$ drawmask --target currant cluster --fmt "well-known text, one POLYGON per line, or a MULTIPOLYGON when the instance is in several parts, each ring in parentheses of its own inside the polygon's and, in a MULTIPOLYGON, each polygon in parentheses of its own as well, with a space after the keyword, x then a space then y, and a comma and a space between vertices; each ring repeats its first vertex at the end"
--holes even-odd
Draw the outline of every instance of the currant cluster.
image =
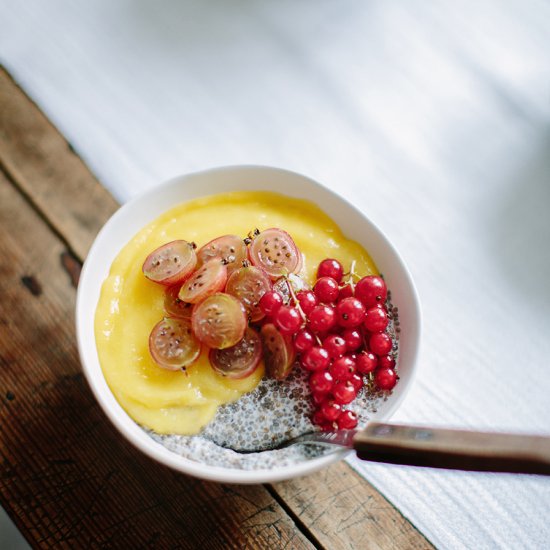
POLYGON ((353 270, 344 282, 344 269, 339 261, 325 258, 318 267, 316 281, 312 290, 293 291, 292 285, 287 283, 292 299, 287 305, 282 294, 274 289, 265 293, 259 303, 260 309, 285 338, 292 338, 292 345, 302 368, 310 372, 309 383, 315 410, 311 421, 323 429, 351 429, 356 427, 358 419, 355 413, 346 407, 353 402, 363 387, 372 383, 380 390, 391 391, 399 379, 394 369, 395 361, 392 353, 393 341, 387 330, 389 318, 386 308, 387 289, 384 280, 378 276, 366 276, 355 282, 353 270))

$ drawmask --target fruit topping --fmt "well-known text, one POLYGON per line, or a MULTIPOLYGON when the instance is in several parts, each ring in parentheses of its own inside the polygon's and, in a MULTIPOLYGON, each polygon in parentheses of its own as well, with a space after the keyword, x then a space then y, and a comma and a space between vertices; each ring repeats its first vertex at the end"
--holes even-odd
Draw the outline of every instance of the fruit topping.
POLYGON ((223 293, 215 293, 194 307, 192 315, 192 326, 195 336, 203 343, 209 347, 219 349, 224 349, 235 345, 243 338, 247 325, 246 313, 244 307, 240 301, 231 295, 223 293))
POLYGON ((333 376, 336 380, 346 381, 350 379, 356 370, 356 361, 348 356, 343 356, 333 361, 329 368, 329 371, 333 376))
POLYGON ((336 359, 344 355, 347 350, 346 342, 344 338, 337 334, 329 334, 323 341, 323 346, 327 351, 331 359, 336 359))
POLYGON ((341 333, 341 337, 345 340, 346 346, 346 351, 351 352, 355 351, 361 346, 363 342, 363 338, 361 332, 356 329, 346 329, 341 333))
POLYGON ((318 306, 318 301, 316 296, 314 292, 307 290, 302 290, 296 293, 296 297, 302 310, 304 314, 308 315, 317 304, 318 306))
POLYGON ((365 307, 356 297, 347 297, 338 302, 336 309, 337 322, 341 327, 348 328, 353 328, 358 326, 364 321, 365 315, 365 307))
POLYGON ((283 380, 289 375, 293 367, 295 356, 295 352, 290 337, 284 335, 271 323, 266 323, 261 330, 261 336, 264 352, 264 359, 266 371, 269 377, 278 380, 283 380))
POLYGON ((341 282, 344 272, 342 264, 338 261, 334 259, 325 259, 319 264, 317 272, 317 278, 320 279, 324 277, 330 277, 336 280, 337 284, 341 282))
POLYGON ((319 301, 327 304, 334 302, 338 297, 339 293, 339 289, 338 282, 334 278, 330 277, 323 277, 318 279, 314 286, 314 293, 316 297, 319 301))
POLYGON ((182 301, 178 296, 180 288, 180 285, 174 285, 167 288, 165 292, 164 303, 164 311, 171 317, 186 318, 190 320, 192 312, 192 304, 182 301))
POLYGON ((156 324, 151 333, 149 339, 149 347, 151 355, 155 362, 160 366, 169 370, 178 370, 188 366, 194 362, 199 356, 201 347, 199 342, 193 333, 190 320, 188 319, 166 317, 156 324))
POLYGON ((326 349, 320 346, 314 346, 301 355, 301 364, 303 368, 309 371, 313 371, 324 370, 329 366, 330 362, 330 357, 326 349))
POLYGON ((178 297, 183 301, 195 304, 200 302, 209 296, 224 289, 227 279, 227 267, 220 261, 215 259, 208 262, 195 271, 187 281, 181 287, 178 297))
POLYGON ((362 351, 357 357, 356 362, 357 370, 362 374, 368 374, 374 371, 378 365, 378 359, 374 353, 366 351, 362 351))
POLYGON ((317 305, 310 313, 308 317, 308 327, 314 332, 327 332, 335 326, 336 322, 336 315, 335 310, 333 307, 326 305, 317 305))
POLYGON ((248 251, 250 260, 252 264, 265 270, 272 279, 276 279, 282 276, 291 273, 297 273, 301 267, 302 263, 302 257, 291 236, 283 230, 275 228, 271 228, 254 235, 248 251))
POLYGON ((342 404, 349 404, 355 399, 357 395, 357 391, 351 381, 340 381, 335 384, 333 391, 334 398, 337 403, 342 404))
POLYGON ((284 304, 294 303, 291 291, 296 295, 302 291, 307 291, 309 288, 305 281, 300 277, 292 273, 287 276, 282 276, 275 281, 273 285, 273 290, 280 294, 284 304))
POLYGON ((332 422, 337 420, 340 415, 342 411, 342 407, 332 399, 327 399, 321 403, 320 412, 324 418, 324 419, 332 422))
POLYGON ((383 332, 388 325, 389 321, 386 309, 381 305, 379 306, 375 306, 366 310, 364 321, 364 325, 367 330, 371 332, 383 332))
POLYGON ((387 289, 384 280, 378 276, 366 276, 359 280, 355 286, 355 296, 368 308, 369 308, 378 304, 384 304, 387 297, 387 289))
POLYGON ((377 387, 382 390, 391 390, 396 385, 398 378, 394 370, 390 368, 381 368, 375 373, 374 380, 377 387))
POLYGON ((392 342, 391 338, 388 334, 384 333, 375 333, 370 336, 369 342, 369 346, 372 352, 378 355, 387 355, 392 349, 392 342))
POLYGON ((195 245, 184 240, 176 240, 165 244, 156 249, 148 255, 143 264, 142 269, 145 276, 152 281, 158 283, 165 285, 172 285, 183 282, 191 273, 195 267, 197 262, 197 256, 194 249, 195 245))
POLYGON ((271 290, 272 286, 271 280, 263 270, 257 267, 248 265, 233 271, 227 281, 225 292, 238 298, 243 304, 251 322, 256 322, 262 319, 265 314, 260 307, 259 302, 264 295, 271 290))
POLYGON ((358 423, 358 419, 356 414, 352 410, 347 410, 343 412, 343 413, 339 415, 337 421, 337 425, 338 429, 343 430, 347 430, 356 428, 358 423))
POLYGON ((314 407, 312 420, 321 430, 352 429, 357 426, 358 416, 349 407, 359 393, 392 391, 399 379, 396 370, 396 356, 390 323, 395 312, 386 308, 388 292, 383 277, 371 275, 360 278, 355 272, 355 261, 347 274, 339 260, 328 258, 319 264, 313 291, 297 272, 302 268, 302 256, 289 233, 273 228, 261 232, 257 230, 244 240, 235 235, 225 235, 209 242, 196 255, 193 246, 185 241, 174 241, 155 250, 145 261, 143 271, 148 278, 165 285, 164 309, 167 316, 154 327, 149 340, 152 358, 162 367, 174 370, 190 365, 200 355, 201 343, 210 348, 208 355, 212 369, 221 376, 233 379, 245 378, 255 371, 263 357, 267 376, 282 382, 296 365, 309 373, 309 387, 314 407), (263 324, 258 334, 255 323, 263 324))
POLYGON ((276 312, 283 304, 283 298, 281 294, 275 290, 272 290, 265 293, 260 299, 259 306, 264 315, 269 316, 273 316, 276 312))
POLYGON ((315 344, 315 338, 311 332, 306 329, 302 329, 294 336, 294 347, 298 353, 304 352, 312 348, 315 344))
POLYGON ((333 386, 334 380, 331 374, 327 371, 323 370, 324 371, 317 371, 312 373, 309 380, 310 387, 312 392, 326 394, 331 390, 333 386))
POLYGON ((302 319, 297 308, 290 306, 281 306, 276 312, 273 317, 274 323, 279 330, 285 334, 290 335, 295 334, 300 328, 302 324, 302 319))
POLYGON ((389 368, 393 369, 395 367, 396 363, 395 359, 389 354, 387 355, 381 355, 378 359, 378 366, 381 368, 389 368))
POLYGON ((254 372, 259 365, 262 355, 262 344, 259 334, 253 329, 248 327, 243 338, 236 345, 223 349, 211 349, 209 353, 209 358, 211 365, 215 372, 225 377, 233 379, 239 379, 247 377, 254 372))
POLYGON ((197 253, 198 262, 200 266, 213 259, 217 259, 223 261, 227 266, 229 273, 241 267, 243 261, 247 259, 247 248, 242 238, 236 235, 225 235, 214 239, 201 247, 197 253))

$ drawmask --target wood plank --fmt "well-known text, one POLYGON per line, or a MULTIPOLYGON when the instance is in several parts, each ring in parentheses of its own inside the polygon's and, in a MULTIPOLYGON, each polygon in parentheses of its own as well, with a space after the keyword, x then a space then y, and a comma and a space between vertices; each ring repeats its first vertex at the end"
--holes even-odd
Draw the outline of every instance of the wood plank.
POLYGON ((0 343, 0 454, 1 461, 0 492, 4 502, 29 540, 40 547, 63 546, 77 547, 110 546, 119 547, 252 548, 285 547, 312 548, 311 544, 263 486, 229 486, 201 481, 179 474, 152 461, 127 443, 105 418, 83 378, 76 351, 73 318, 75 291, 61 261, 65 246, 48 228, 4 176, 0 175, 0 289, 2 297, 0 343))
POLYGON ((0 66, 0 163, 21 190, 40 211, 47 214, 49 222, 58 234, 63 236, 70 248, 81 260, 85 257, 99 229, 119 206, 104 187, 100 185, 83 162, 74 152, 68 143, 0 66))
MULTIPOLYGON (((16 115, 2 116, 0 127, 0 162, 20 189, 27 193, 40 212, 70 245, 79 259, 83 259, 96 233, 116 207, 112 198, 90 173, 85 165, 77 159, 65 160, 68 155, 74 157, 66 143, 51 124, 5 73, 0 70, 0 105, 5 97, 11 106, 19 111, 24 120, 23 127, 33 129, 35 140, 30 143, 22 135, 16 115), (53 170, 56 165, 66 166, 63 195, 56 192, 55 181, 43 176, 53 170), (86 204, 87 196, 94 196, 99 203, 97 208, 87 209, 88 216, 85 225, 79 222, 78 204, 86 204), (36 155, 33 150, 50 150, 49 155, 36 155), (33 167, 26 168, 24 159, 32 159, 33 167), (76 223, 78 231, 72 231, 76 223), (63 206, 55 205, 58 200, 63 206)), ((310 532, 308 537, 329 548, 429 548, 430 544, 377 490, 343 462, 312 476, 273 485, 270 490, 302 527, 310 532), (344 490, 346 482, 354 491, 344 490)), ((75 261, 66 253, 64 263, 70 267, 71 277, 75 280, 75 261)))
POLYGON ((345 463, 341 462, 310 476, 279 483, 273 486, 279 496, 306 527, 314 534, 317 541, 324 547, 336 550, 356 550, 419 549, 433 548, 430 544, 402 514, 371 485, 345 463))

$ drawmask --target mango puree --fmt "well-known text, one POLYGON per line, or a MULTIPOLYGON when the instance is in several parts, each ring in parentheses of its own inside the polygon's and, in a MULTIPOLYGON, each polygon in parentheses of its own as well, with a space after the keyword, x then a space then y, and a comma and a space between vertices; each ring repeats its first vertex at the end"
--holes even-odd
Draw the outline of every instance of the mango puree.
POLYGON ((314 282, 316 268, 320 261, 328 257, 337 258, 348 271, 352 261, 356 261, 356 272, 362 276, 377 273, 376 267, 366 251, 356 243, 345 238, 332 220, 312 203, 268 192, 235 192, 204 197, 176 206, 142 229, 121 251, 113 263, 108 278, 104 281, 95 317, 95 335, 100 363, 107 382, 120 404, 136 422, 157 432, 187 435, 196 434, 213 419, 219 405, 237 400, 241 395, 254 389, 264 375, 263 364, 251 376, 242 380, 228 380, 216 374, 209 365, 207 348, 203 349, 199 359, 185 371, 169 371, 161 368, 150 358, 148 340, 151 329, 163 316, 164 287, 147 280, 141 272, 142 262, 150 252, 162 244, 177 239, 193 241, 200 247, 214 238, 226 234, 246 235, 255 228, 279 227, 290 233, 304 256, 303 276, 310 284, 314 282))

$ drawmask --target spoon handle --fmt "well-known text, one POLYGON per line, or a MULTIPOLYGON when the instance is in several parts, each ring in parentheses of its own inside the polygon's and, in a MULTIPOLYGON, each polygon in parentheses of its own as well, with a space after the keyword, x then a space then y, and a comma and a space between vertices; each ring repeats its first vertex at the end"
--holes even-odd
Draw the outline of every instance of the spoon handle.
POLYGON ((494 433, 371 422, 366 429, 355 434, 353 444, 359 458, 370 461, 396 464, 476 471, 526 473, 550 475, 550 437, 502 433, 494 433))

